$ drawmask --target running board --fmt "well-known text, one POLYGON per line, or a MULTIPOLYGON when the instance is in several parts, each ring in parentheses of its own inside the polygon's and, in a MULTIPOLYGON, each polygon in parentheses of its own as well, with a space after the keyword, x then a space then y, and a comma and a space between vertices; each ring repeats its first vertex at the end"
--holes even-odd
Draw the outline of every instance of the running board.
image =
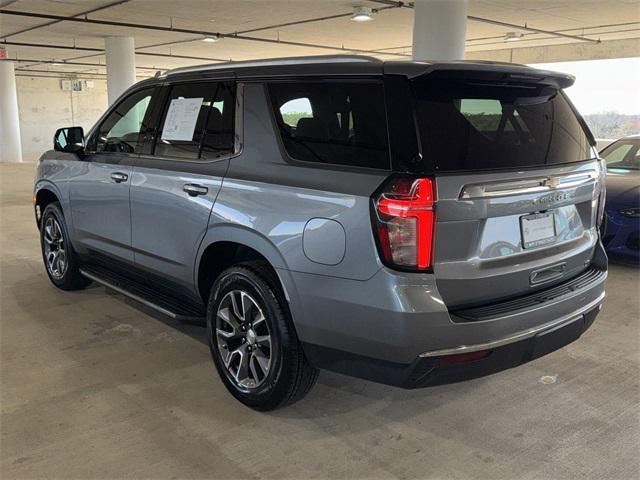
POLYGON ((85 265, 79 269, 82 275, 109 289, 126 296, 162 314, 179 321, 194 323, 206 323, 206 318, 204 309, 182 302, 177 299, 161 294, 147 286, 102 267, 85 265))

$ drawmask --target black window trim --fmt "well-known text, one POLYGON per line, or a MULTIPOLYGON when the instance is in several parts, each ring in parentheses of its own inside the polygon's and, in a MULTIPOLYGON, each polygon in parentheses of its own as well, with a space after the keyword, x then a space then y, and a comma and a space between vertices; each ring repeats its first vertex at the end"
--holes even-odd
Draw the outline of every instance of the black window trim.
POLYGON ((271 77, 247 80, 247 83, 257 83, 262 85, 264 95, 266 100, 273 131, 283 159, 289 164, 311 168, 351 171, 384 172, 389 172, 393 170, 389 132, 386 94, 383 75, 371 75, 367 76, 337 76, 325 77, 319 76, 271 77), (383 169, 372 167, 357 166, 353 165, 303 160, 292 157, 288 152, 285 146, 276 115, 276 109, 269 90, 269 85, 279 83, 376 83, 381 86, 383 95, 387 141, 388 167, 383 169))
POLYGON ((163 82, 160 86, 159 92, 161 96, 159 100, 160 104, 157 117, 153 126, 150 138, 152 145, 151 153, 146 153, 139 155, 145 159, 172 162, 177 162, 201 164, 208 164, 215 163, 234 158, 242 154, 244 149, 244 84, 230 77, 224 77, 222 78, 200 78, 168 82, 163 82), (161 156, 155 154, 155 146, 157 142, 157 137, 160 133, 161 123, 164 119, 164 113, 168 103, 171 89, 175 86, 191 83, 235 83, 234 112, 234 152, 211 159, 202 158, 202 145, 200 145, 199 151, 197 159, 192 159, 165 155, 161 156))

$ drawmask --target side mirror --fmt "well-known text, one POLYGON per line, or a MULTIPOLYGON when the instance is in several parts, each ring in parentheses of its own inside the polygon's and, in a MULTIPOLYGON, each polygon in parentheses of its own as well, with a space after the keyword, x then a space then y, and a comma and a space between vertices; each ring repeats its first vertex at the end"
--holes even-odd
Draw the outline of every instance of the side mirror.
POLYGON ((84 140, 84 132, 82 127, 65 127, 57 130, 54 136, 54 150, 59 151, 79 154, 83 153, 85 147, 84 140))

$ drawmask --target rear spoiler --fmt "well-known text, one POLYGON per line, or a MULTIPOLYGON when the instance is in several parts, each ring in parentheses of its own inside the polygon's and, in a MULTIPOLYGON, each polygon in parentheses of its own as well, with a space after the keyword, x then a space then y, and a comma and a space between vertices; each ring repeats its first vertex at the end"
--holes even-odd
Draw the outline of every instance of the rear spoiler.
POLYGON ((559 89, 566 88, 574 84, 575 79, 572 75, 545 70, 535 69, 522 65, 492 62, 470 62, 461 61, 457 62, 436 63, 416 62, 384 62, 384 74, 405 76, 411 80, 421 77, 433 77, 463 80, 485 81, 495 83, 530 83, 546 85, 559 89))

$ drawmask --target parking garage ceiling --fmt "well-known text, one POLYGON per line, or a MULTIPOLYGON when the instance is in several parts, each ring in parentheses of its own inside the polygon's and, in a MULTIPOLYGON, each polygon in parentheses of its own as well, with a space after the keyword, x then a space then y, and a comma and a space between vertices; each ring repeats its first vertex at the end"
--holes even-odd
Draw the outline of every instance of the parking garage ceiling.
MULTIPOLYGON (((98 78, 105 74, 104 36, 131 36, 135 39, 138 76, 152 76, 155 70, 202 63, 272 57, 350 53, 368 54, 385 59, 411 59, 413 3, 384 0, 373 1, 315 0, 278 1, 264 0, 169 1, 159 0, 0 0, 0 48, 5 47, 7 58, 19 60, 16 72, 21 75, 76 75, 98 78), (355 5, 374 9, 373 21, 355 23, 351 18, 355 5)), ((573 1, 551 0, 470 0, 466 47, 467 57, 525 62, 640 56, 640 2, 636 0, 593 0, 573 1)))

